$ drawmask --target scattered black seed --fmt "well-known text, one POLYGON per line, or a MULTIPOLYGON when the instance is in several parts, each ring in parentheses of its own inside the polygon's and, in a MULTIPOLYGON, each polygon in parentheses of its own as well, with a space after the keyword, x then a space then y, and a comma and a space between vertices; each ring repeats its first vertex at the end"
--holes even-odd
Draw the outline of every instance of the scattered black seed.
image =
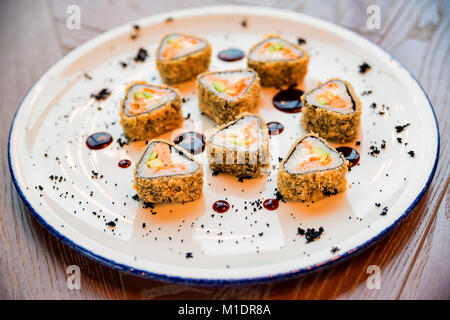
POLYGON ((138 52, 136 56, 135 58, 134 56, 134 61, 139 62, 144 62, 148 56, 148 51, 143 48, 139 48, 138 52))
POLYGON ((382 205, 379 203, 375 203, 375 206, 380 207, 382 205))
POLYGON ((133 25, 133 29, 136 31, 139 31, 140 30, 140 26, 138 25, 133 25))
POLYGON ((415 152, 411 150, 411 151, 408 152, 408 154, 412 157, 416 156, 415 155, 415 152))
POLYGON ((239 182, 243 183, 244 179, 250 179, 253 177, 245 176, 240 176, 242 177, 238 177, 238 182, 239 182))
POLYGON ((154 204, 150 202, 143 202, 143 208, 149 208, 154 209, 154 204))
POLYGON ((397 133, 399 133, 403 131, 404 129, 410 125, 410 123, 406 123, 408 124, 395 126, 395 129, 397 133))
POLYGON ((297 44, 299 45, 306 44, 306 40, 303 38, 299 38, 301 37, 297 38, 297 44))
POLYGON ((398 144, 399 142, 401 145, 402 141, 402 138, 401 137, 397 137, 398 144))
POLYGON ((377 105, 374 101, 370 106, 372 109, 376 109, 377 105))
POLYGON ((331 253, 335 254, 336 253, 341 250, 337 247, 332 247, 331 249, 331 253))
POLYGON ((383 211, 379 214, 382 216, 385 216, 386 215, 388 211, 388 207, 385 207, 381 210, 383 211))
POLYGON ((282 162, 283 158, 279 157, 278 160, 280 162, 282 162))
POLYGON ((241 26, 244 28, 246 28, 248 26, 247 19, 243 19, 241 22, 241 26))
POLYGON ((370 145, 370 150, 371 150, 368 154, 375 157, 376 156, 380 153, 380 151, 376 146, 372 145, 371 147, 370 145))
POLYGON ((382 144, 379 146, 383 149, 385 149, 386 145, 386 141, 384 140, 382 140, 382 144))
POLYGON ((363 96, 372 94, 374 92, 371 90, 367 90, 369 91, 363 91, 361 95, 363 96))
POLYGON ((319 227, 318 231, 313 228, 308 228, 305 234, 305 237, 307 241, 307 243, 309 243, 320 237, 324 230, 323 227, 319 227))
POLYGON ((136 194, 132 196, 132 199, 136 201, 139 201, 139 196, 136 194))
POLYGON ((284 200, 284 198, 282 194, 278 191, 277 190, 275 194, 276 200, 284 200))
POLYGON ((85 71, 84 76, 85 78, 89 80, 92 80, 93 79, 92 76, 91 76, 87 73, 85 71))
POLYGON ((359 73, 364 74, 371 69, 371 66, 365 62, 363 64, 359 65, 359 73))
POLYGON ((300 228, 298 228, 297 233, 297 235, 301 235, 301 236, 305 235, 306 243, 309 243, 320 237, 321 235, 324 231, 323 227, 319 227, 318 231, 313 228, 307 228, 306 233, 304 229, 300 228))
POLYGON ((326 196, 331 197, 329 196, 335 195, 339 192, 338 191, 337 189, 330 190, 328 189, 324 189, 323 191, 323 195, 326 196))
POLYGON ((110 89, 104 88, 101 90, 96 94, 91 94, 91 97, 95 98, 98 102, 99 101, 106 99, 111 93, 110 89))
POLYGON ((126 63, 121 61, 121 62, 118 63, 123 67, 121 68, 125 68, 129 65, 126 63))
POLYGON ((193 258, 193 256, 192 252, 187 252, 186 255, 186 259, 191 258, 193 258))
POLYGON ((124 145, 128 145, 129 144, 129 140, 125 138, 120 137, 115 141, 120 145, 118 146, 123 147, 124 145))
POLYGON ((355 145, 357 146, 361 145, 361 142, 360 141, 356 141, 355 145))
POLYGON ((189 112, 186 117, 183 119, 187 120, 190 119, 191 115, 189 112))
POLYGON ((174 19, 171 17, 167 17, 169 18, 166 18, 165 22, 168 23, 173 22, 174 19))
POLYGON ((116 225, 117 224, 113 221, 110 221, 105 224, 110 227, 115 227, 116 225))

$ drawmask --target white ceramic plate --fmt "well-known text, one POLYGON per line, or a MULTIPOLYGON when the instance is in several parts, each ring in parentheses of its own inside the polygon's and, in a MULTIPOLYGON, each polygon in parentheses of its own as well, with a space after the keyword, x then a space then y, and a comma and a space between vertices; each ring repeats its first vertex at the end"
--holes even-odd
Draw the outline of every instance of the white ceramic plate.
MULTIPOLYGON (((10 168, 17 190, 35 217, 52 233, 68 245, 95 260, 117 269, 146 277, 175 282, 202 284, 234 284, 259 282, 285 278, 321 268, 359 252, 396 226, 415 206, 426 189, 433 175, 439 153, 439 134, 432 107, 421 87, 403 67, 377 46, 349 31, 324 21, 295 13, 266 8, 226 6, 185 10, 145 18, 117 28, 95 38, 67 55, 45 73, 26 95, 19 108, 11 128, 9 147, 10 168), (154 53, 161 36, 175 30, 206 37, 213 46, 212 69, 231 69, 245 66, 246 60, 228 63, 217 60, 217 53, 224 48, 235 47, 246 51, 266 34, 278 33, 294 42, 300 37, 308 40, 304 46, 311 56, 305 89, 310 89, 330 77, 340 77, 352 82, 363 103, 362 125, 359 140, 360 163, 347 174, 350 187, 346 192, 311 204, 281 203, 277 211, 259 210, 254 213, 249 201, 273 198, 276 185, 276 169, 267 177, 242 182, 225 175, 212 176, 210 169, 204 164, 205 181, 202 198, 189 204, 156 205, 154 215, 133 199, 133 168, 144 143, 132 143, 121 148, 116 141, 121 136, 118 109, 126 84, 134 80, 145 80, 159 84, 160 78, 155 68, 154 53), (116 140, 106 149, 91 151, 84 144, 88 135, 101 131, 109 132, 116 140), (309 243, 297 233, 298 228, 317 228, 325 228, 321 238, 309 243), (224 198, 235 207, 222 215, 212 211, 212 203, 224 198), (106 101, 96 102, 90 95, 108 87, 113 92, 106 101), (144 62, 138 63, 132 60, 141 46, 152 55, 144 62), (120 169, 116 163, 124 158, 133 160, 133 167, 120 169), (365 61, 373 68, 363 76, 357 70, 365 61), (136 40, 130 39, 135 23, 142 28, 136 40), (373 144, 382 151, 375 157, 368 154, 373 144), (396 133, 394 126, 411 123, 402 133, 396 133), (49 179, 50 175, 63 177, 62 182, 49 179), (389 107, 383 116, 379 114, 383 104, 389 107), (380 215, 383 207, 388 207, 387 215, 380 215), (114 229, 105 225, 115 220, 114 229), (120 64, 121 60, 129 64, 125 69, 120 64), (387 143, 385 149, 381 149, 382 139, 387 143), (412 150, 416 153, 413 158, 407 152, 412 150), (378 109, 369 108, 374 101, 378 109), (360 95, 371 89, 372 94, 360 95), (91 171, 99 172, 96 178, 91 171), (85 71, 92 79, 84 77, 85 71)), ((272 165, 277 165, 296 138, 304 132, 299 123, 300 114, 281 113, 270 103, 277 89, 262 89, 262 100, 256 112, 267 121, 279 120, 285 127, 285 132, 270 139, 272 165)), ((169 139, 184 131, 208 131, 214 124, 198 112, 194 81, 177 86, 187 101, 183 105, 183 113, 190 116, 183 128, 162 136, 169 139)), ((203 160, 203 153, 196 158, 203 160)))

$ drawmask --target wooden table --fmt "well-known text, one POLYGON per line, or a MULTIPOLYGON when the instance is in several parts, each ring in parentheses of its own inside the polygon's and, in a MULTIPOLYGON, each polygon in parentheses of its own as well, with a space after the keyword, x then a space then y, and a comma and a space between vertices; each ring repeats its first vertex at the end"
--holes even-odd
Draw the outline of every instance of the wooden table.
POLYGON ((164 298, 225 299, 403 299, 450 299, 450 234, 448 184, 449 180, 449 107, 449 87, 450 1, 371 0, 365 1, 321 1, 319 6, 315 0, 207 0, 185 1, 173 0, 151 1, 152 7, 144 0, 122 1, 86 1, 76 0, 32 1, 0 1, 0 86, 2 95, 0 109, 0 298, 19 299, 156 299, 164 298), (228 4, 236 3, 272 6, 305 13, 345 26, 380 45, 404 64, 418 79, 430 98, 438 117, 441 136, 441 155, 437 171, 429 189, 417 207, 403 223, 377 245, 354 258, 335 267, 303 277, 270 284, 228 288, 196 287, 169 284, 138 278, 116 271, 94 262, 70 249, 54 238, 34 220, 22 203, 13 185, 8 169, 6 151, 8 132, 15 110, 25 93, 44 71, 70 50, 100 33, 123 23, 149 15, 190 6, 228 4), (68 290, 66 284, 66 267, 74 264, 80 266, 82 273, 81 290, 68 290), (75 3, 81 8, 81 30, 66 29, 66 8, 75 3), (381 30, 366 29, 366 8, 373 3, 381 8, 381 30), (369 290, 366 285, 368 265, 378 265, 381 269, 381 289, 369 290))

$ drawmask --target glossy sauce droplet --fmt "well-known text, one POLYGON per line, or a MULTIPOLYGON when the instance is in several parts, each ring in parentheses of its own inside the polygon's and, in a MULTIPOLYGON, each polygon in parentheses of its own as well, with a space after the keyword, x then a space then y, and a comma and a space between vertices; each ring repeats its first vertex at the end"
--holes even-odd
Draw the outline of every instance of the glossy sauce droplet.
POLYGON ((130 160, 126 159, 123 159, 119 161, 118 166, 121 168, 128 168, 131 164, 132 162, 130 160))
POLYGON ((276 210, 278 208, 279 204, 279 200, 275 199, 266 199, 263 203, 264 208, 268 210, 276 210))
POLYGON ((214 211, 219 213, 223 213, 229 210, 230 206, 228 202, 224 200, 218 200, 212 206, 214 211))
POLYGON ((87 138, 86 143, 89 149, 93 150, 97 150, 105 148, 111 144, 113 140, 112 136, 108 133, 103 132, 99 132, 91 135, 87 138))
POLYGON ((204 151, 205 147, 205 139, 203 135, 203 134, 195 132, 186 132, 174 138, 174 143, 185 149, 191 153, 192 154, 198 154, 204 151))
POLYGON ((348 162, 348 167, 350 168, 358 164, 360 159, 360 156, 357 150, 353 148, 344 146, 336 148, 336 150, 341 153, 343 153, 342 154, 349 163, 348 162))
POLYGON ((231 49, 226 49, 221 51, 218 53, 218 57, 219 59, 227 62, 231 62, 240 60, 244 58, 245 57, 245 53, 242 50, 234 48, 229 48, 231 49))
POLYGON ((304 92, 301 90, 293 88, 287 88, 289 89, 279 91, 273 98, 273 105, 281 111, 288 113, 296 113, 301 112, 302 104, 300 99, 304 92))
POLYGON ((277 135, 282 133, 284 129, 284 127, 281 123, 277 122, 269 122, 268 124, 267 122, 268 131, 269 135, 277 135))

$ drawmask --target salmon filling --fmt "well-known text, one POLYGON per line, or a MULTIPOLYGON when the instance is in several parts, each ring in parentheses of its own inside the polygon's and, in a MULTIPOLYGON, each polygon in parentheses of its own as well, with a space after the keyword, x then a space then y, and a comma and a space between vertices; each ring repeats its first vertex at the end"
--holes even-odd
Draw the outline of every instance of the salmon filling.
POLYGON ((259 50, 258 54, 280 55, 284 58, 287 59, 295 59, 299 57, 299 54, 290 47, 284 44, 280 41, 272 40, 268 40, 259 50))
POLYGON ((133 99, 134 97, 134 101, 130 102, 128 111, 131 115, 135 116, 145 112, 149 110, 149 105, 157 102, 163 100, 162 99, 171 93, 166 90, 161 89, 144 87, 139 91, 134 92, 133 99))
POLYGON ((321 88, 318 91, 314 96, 314 99, 322 106, 327 106, 344 111, 349 111, 353 109, 353 105, 351 100, 347 93, 343 92, 343 88, 342 88, 335 82, 331 82, 326 84, 321 88))
POLYGON ((200 41, 196 39, 184 36, 176 37, 178 36, 173 36, 166 39, 166 44, 164 48, 161 53, 161 55, 164 61, 169 61, 179 56, 181 52, 187 53, 192 52, 195 48, 199 46, 200 41))
POLYGON ((308 141, 304 140, 300 143, 303 147, 301 156, 299 160, 299 163, 296 169, 301 171, 314 170, 320 169, 327 166, 332 160, 330 153, 323 148, 319 146, 312 146, 308 141))
POLYGON ((224 93, 232 97, 235 97, 240 95, 247 89, 249 81, 250 81, 251 77, 245 77, 240 79, 236 81, 225 79, 223 79, 215 75, 207 75, 207 80, 211 82, 215 90, 219 93, 224 93))
POLYGON ((229 144, 233 144, 239 146, 245 146, 249 148, 254 146, 258 141, 259 126, 256 120, 252 120, 249 124, 242 128, 238 130, 234 130, 230 132, 223 132, 219 134, 219 139, 229 144))
POLYGON ((149 167, 153 174, 158 174, 162 171, 168 171, 172 173, 176 173, 188 170, 185 165, 180 163, 174 162, 171 156, 170 146, 166 144, 162 143, 157 143, 154 147, 153 151, 150 156, 146 163, 148 167, 149 167))

